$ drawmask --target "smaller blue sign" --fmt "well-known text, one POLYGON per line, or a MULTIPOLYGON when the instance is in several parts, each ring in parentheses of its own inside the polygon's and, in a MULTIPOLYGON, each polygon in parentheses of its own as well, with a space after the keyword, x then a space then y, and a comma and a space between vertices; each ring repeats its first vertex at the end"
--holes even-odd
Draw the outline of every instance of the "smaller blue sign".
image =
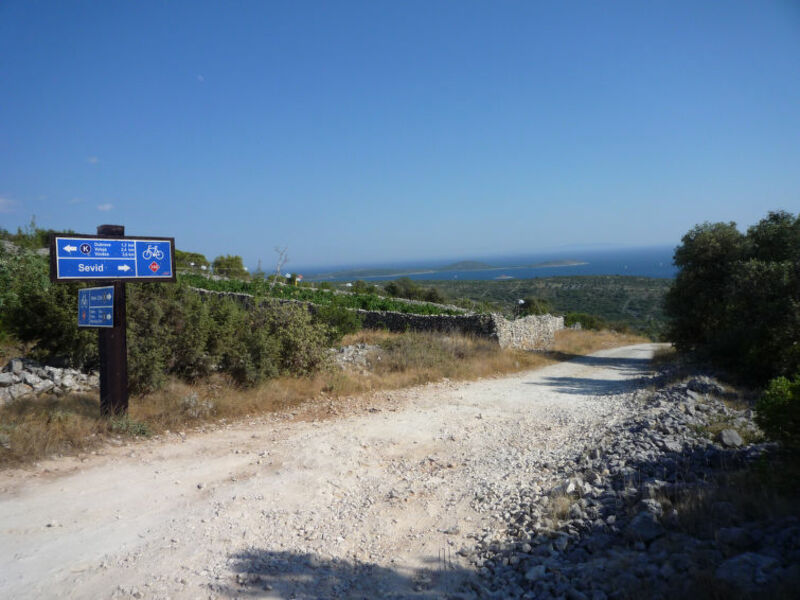
POLYGON ((109 328, 114 326, 113 310, 114 302, 114 286, 108 286, 104 287, 79 289, 78 294, 78 327, 107 327, 109 328))

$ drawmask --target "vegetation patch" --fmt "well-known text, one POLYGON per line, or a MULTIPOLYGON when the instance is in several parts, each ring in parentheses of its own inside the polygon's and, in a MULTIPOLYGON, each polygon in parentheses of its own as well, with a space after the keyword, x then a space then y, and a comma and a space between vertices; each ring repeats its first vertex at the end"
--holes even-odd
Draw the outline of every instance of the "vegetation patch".
POLYGON ((157 390, 132 396, 128 418, 108 420, 100 417, 99 397, 82 394, 13 402, 0 408, 0 464, 8 466, 37 460, 56 454, 75 454, 93 449, 109 438, 135 439, 227 420, 250 418, 257 415, 303 409, 315 418, 340 414, 336 402, 382 390, 392 390, 444 379, 471 379, 501 375, 540 367, 596 350, 638 342, 642 339, 605 332, 565 331, 557 332, 554 353, 536 353, 504 349, 484 339, 458 335, 441 336, 414 332, 400 334, 365 330, 344 336, 342 343, 349 345, 363 343, 380 346, 367 375, 326 367, 301 376, 279 375, 243 388, 231 372, 215 372, 189 381, 170 374, 157 390))
POLYGON ((534 307, 540 302, 546 302, 556 314, 580 313, 594 316, 604 322, 599 328, 611 328, 647 336, 652 339, 662 339, 667 322, 663 307, 664 298, 671 285, 672 280, 625 276, 563 276, 543 278, 497 281, 478 280, 474 281, 439 280, 427 282, 447 297, 463 299, 454 302, 469 309, 484 312, 498 312, 508 315, 519 315, 519 300, 523 300, 523 308, 527 305, 534 307))
POLYGON ((685 235, 675 253, 675 263, 680 269, 666 299, 666 308, 670 321, 668 337, 682 353, 692 353, 746 380, 761 385, 776 376, 791 377, 800 370, 800 217, 779 211, 772 212, 742 235, 733 223, 705 223, 695 227, 685 235))
POLYGON ((210 279, 200 275, 186 274, 180 276, 181 281, 198 288, 214 291, 250 294, 257 298, 273 298, 294 300, 313 303, 322 306, 333 306, 351 309, 360 309, 376 311, 391 311, 411 314, 432 315, 454 315, 463 314, 463 311, 455 310, 429 303, 410 303, 394 298, 388 298, 370 292, 360 293, 337 293, 329 289, 320 289, 303 286, 276 284, 266 280, 210 279))

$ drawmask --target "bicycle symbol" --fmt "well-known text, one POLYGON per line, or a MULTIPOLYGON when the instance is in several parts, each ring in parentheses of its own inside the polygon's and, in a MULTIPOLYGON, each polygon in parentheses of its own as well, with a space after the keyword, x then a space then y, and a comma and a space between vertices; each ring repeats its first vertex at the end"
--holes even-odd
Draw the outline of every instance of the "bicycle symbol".
POLYGON ((147 249, 143 252, 142 257, 146 260, 153 258, 160 260, 164 258, 164 254, 162 250, 159 249, 157 245, 148 245, 147 249))

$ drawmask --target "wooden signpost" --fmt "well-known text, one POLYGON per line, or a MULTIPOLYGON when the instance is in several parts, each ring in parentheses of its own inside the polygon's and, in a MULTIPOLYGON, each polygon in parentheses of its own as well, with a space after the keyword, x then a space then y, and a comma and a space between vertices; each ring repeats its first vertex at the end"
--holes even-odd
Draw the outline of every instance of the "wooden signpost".
POLYGON ((55 282, 74 281, 88 281, 103 282, 106 287, 81 290, 78 306, 78 326, 98 328, 98 340, 100 363, 100 401, 101 413, 106 416, 127 414, 128 408, 128 390, 125 281, 175 281, 174 238, 140 237, 126 237, 123 225, 99 225, 96 235, 52 234, 50 242, 51 280, 55 282))

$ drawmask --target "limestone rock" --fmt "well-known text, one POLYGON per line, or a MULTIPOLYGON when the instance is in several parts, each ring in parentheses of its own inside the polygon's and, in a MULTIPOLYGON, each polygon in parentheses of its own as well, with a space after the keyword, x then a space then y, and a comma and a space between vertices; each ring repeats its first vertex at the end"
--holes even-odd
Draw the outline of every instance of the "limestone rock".
POLYGON ((659 537, 665 533, 665 529, 654 514, 648 511, 644 511, 636 515, 631 521, 625 531, 625 537, 632 541, 636 541, 649 542, 659 537))
POLYGON ((763 583, 765 578, 765 572, 776 566, 778 561, 772 557, 751 552, 747 552, 727 560, 718 566, 715 572, 715 577, 730 584, 740 590, 750 590, 754 584, 763 583))
POLYGON ((24 397, 33 393, 33 388, 27 384, 21 383, 17 383, 7 388, 7 389, 12 400, 15 400, 24 397))
POLYGON ((728 447, 732 447, 737 448, 743 445, 743 441, 741 437, 737 431, 733 429, 724 429, 719 434, 718 439, 723 446, 728 447))

